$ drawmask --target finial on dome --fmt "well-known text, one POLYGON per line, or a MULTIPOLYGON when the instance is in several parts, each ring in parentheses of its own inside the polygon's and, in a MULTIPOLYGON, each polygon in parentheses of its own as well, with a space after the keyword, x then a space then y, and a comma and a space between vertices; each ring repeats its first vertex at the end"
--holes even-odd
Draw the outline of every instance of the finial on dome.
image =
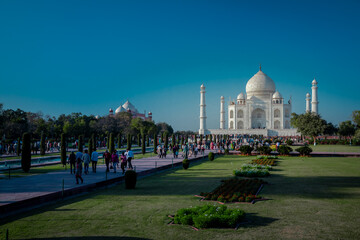
POLYGON ((261 62, 259 65, 259 70, 262 71, 261 68, 261 62))

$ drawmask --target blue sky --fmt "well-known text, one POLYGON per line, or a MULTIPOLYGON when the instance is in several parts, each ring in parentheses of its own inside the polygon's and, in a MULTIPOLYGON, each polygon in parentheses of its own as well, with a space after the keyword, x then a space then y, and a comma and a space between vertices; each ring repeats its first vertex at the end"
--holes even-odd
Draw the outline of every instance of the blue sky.
POLYGON ((245 92, 246 82, 257 72, 260 62, 264 72, 274 80, 277 88, 286 100, 292 95, 294 113, 303 113, 305 109, 305 94, 311 91, 311 81, 315 76, 319 84, 319 111, 323 118, 335 124, 350 119, 352 110, 360 110, 360 80, 358 71, 360 67, 360 24, 360 1, 117 1, 32 1, 0 0, 0 100, 6 108, 20 109, 56 116, 63 113, 81 112, 85 114, 106 115, 109 108, 115 109, 128 99, 141 111, 152 111, 154 120, 168 122, 177 130, 197 130, 199 126, 199 90, 202 83, 206 85, 207 123, 209 128, 219 128, 220 95, 234 98, 241 92, 245 92))

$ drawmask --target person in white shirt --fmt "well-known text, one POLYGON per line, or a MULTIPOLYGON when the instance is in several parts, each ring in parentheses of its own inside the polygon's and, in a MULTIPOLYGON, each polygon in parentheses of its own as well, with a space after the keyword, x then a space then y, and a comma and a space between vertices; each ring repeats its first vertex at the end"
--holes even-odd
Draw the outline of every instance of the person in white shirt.
POLYGON ((127 161, 128 165, 129 170, 130 169, 133 169, 133 167, 131 163, 132 158, 133 160, 134 155, 132 151, 128 149, 127 149, 125 154, 126 156, 127 161))
POLYGON ((95 151, 97 150, 93 151, 91 155, 92 169, 93 173, 96 173, 96 168, 98 160, 99 155, 97 151, 95 151))

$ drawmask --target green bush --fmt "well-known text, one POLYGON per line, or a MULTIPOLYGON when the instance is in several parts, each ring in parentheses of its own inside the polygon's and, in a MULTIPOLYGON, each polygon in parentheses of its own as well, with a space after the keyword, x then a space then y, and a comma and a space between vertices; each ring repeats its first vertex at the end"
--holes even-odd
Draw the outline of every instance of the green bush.
POLYGON ((142 134, 141 138, 142 137, 141 145, 142 143, 141 147, 142 151, 142 154, 145 154, 146 152, 146 145, 145 136, 146 138, 145 134, 142 134))
POLYGON ((305 146, 295 149, 296 151, 300 153, 300 155, 305 156, 311 155, 309 154, 313 151, 312 150, 311 148, 307 146, 305 146))
POLYGON ((184 159, 182 162, 183 167, 185 170, 189 168, 189 165, 190 163, 188 159, 184 159))
POLYGON ((109 152, 112 154, 115 149, 114 136, 114 134, 112 133, 110 133, 109 142, 109 152))
POLYGON ((40 155, 45 155, 45 136, 43 132, 41 132, 40 148, 40 155))
POLYGON ((241 149, 239 149, 242 154, 250 155, 253 149, 253 148, 248 145, 244 145, 239 148, 241 149))
POLYGON ((154 133, 154 141, 153 139, 154 143, 153 145, 154 147, 153 151, 156 155, 157 153, 157 135, 158 134, 154 133))
POLYGON ((131 134, 128 134, 127 137, 127 150, 131 150, 131 145, 132 143, 131 138, 131 134))
POLYGON ((178 211, 174 217, 174 223, 179 224, 196 226, 194 227, 198 228, 234 228, 237 224, 243 220, 245 216, 245 211, 238 209, 228 209, 225 205, 220 206, 204 205, 205 206, 200 206, 192 208, 182 209, 178 210, 178 211))
POLYGON ((24 133, 22 139, 23 144, 22 146, 21 165, 22 168, 25 173, 29 172, 31 165, 31 138, 30 133, 24 133))
POLYGON ((286 144, 290 146, 294 143, 293 142, 291 139, 287 139, 289 140, 286 140, 286 144))
POLYGON ((127 170, 125 173, 125 185, 126 189, 134 189, 136 185, 137 179, 137 175, 135 171, 133 170, 127 170))
POLYGON ((286 145, 280 145, 278 149, 278 153, 282 155, 289 155, 290 152, 294 150, 290 147, 286 145))
POLYGON ((214 159, 214 155, 211 151, 208 155, 208 159, 211 161, 215 160, 214 159))
POLYGON ((61 161, 63 165, 66 165, 66 158, 67 160, 66 151, 66 142, 65 135, 63 132, 61 135, 61 147, 60 145, 61 150, 60 148, 61 154, 61 161))
POLYGON ((225 149, 224 152, 225 155, 229 155, 229 149, 225 149))
POLYGON ((83 152, 84 138, 84 136, 83 135, 79 135, 78 144, 78 150, 79 152, 83 152))
POLYGON ((261 154, 265 155, 269 155, 271 153, 272 149, 268 146, 264 146, 266 145, 262 146, 258 148, 257 147, 257 151, 261 154))

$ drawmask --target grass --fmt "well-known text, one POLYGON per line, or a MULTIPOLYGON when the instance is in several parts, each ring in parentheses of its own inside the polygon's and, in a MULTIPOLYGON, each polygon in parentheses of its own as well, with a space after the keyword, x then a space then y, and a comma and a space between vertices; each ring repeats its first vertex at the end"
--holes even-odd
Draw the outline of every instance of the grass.
MULTIPOLYGON (((309 145, 313 150, 315 152, 360 152, 360 146, 339 145, 320 145, 312 146, 314 145, 309 145)), ((296 149, 298 147, 293 147, 293 149, 296 149)))
MULTIPOLYGON (((54 165, 50 165, 41 167, 36 167, 30 168, 30 169, 29 173, 22 172, 24 171, 20 169, 18 170, 11 170, 10 176, 11 178, 16 177, 25 177, 33 175, 44 174, 46 173, 58 171, 65 170, 65 169, 62 164, 58 164, 54 165)), ((1 171, 0 174, 0 179, 7 179, 8 177, 8 171, 1 171)), ((69 168, 69 165, 66 167, 69 168)))
POLYGON ((260 194, 272 200, 259 202, 255 204, 229 204, 229 208, 239 208, 245 210, 249 222, 243 225, 236 231, 228 229, 211 229, 195 231, 188 227, 179 225, 171 226, 167 225, 168 220, 166 216, 174 213, 180 208, 184 208, 206 204, 193 196, 203 191, 211 191, 220 184, 220 180, 231 176, 232 170, 250 161, 253 157, 226 156, 216 159, 212 162, 208 161, 201 164, 192 164, 188 170, 177 169, 138 180, 136 190, 125 190, 124 184, 120 184, 82 196, 70 199, 23 214, 8 218, 0 222, 0 238, 4 236, 7 228, 10 233, 10 239, 84 237, 115 238, 128 237, 152 239, 335 239, 357 239, 360 234, 359 224, 360 182, 360 158, 323 158, 283 157, 278 160, 278 164, 272 172, 272 176, 265 179, 271 184, 265 186, 260 194))

